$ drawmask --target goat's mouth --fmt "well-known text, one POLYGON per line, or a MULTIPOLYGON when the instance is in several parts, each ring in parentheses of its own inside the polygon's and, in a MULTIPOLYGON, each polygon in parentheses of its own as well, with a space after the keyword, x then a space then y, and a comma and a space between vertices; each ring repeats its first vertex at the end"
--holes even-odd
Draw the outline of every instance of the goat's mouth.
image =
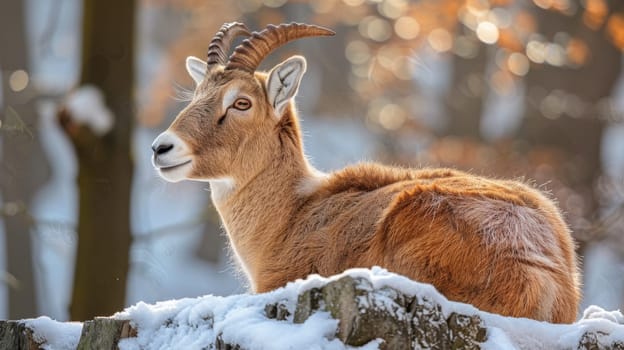
POLYGON ((173 165, 161 166, 157 168, 162 172, 167 172, 172 171, 176 169, 180 168, 186 165, 191 163, 192 160, 189 159, 189 160, 182 162, 178 164, 173 165))
POLYGON ((188 159, 181 162, 174 164, 163 164, 157 161, 153 161, 156 168, 160 177, 169 182, 178 182, 187 179, 189 173, 192 166, 192 159, 188 159))

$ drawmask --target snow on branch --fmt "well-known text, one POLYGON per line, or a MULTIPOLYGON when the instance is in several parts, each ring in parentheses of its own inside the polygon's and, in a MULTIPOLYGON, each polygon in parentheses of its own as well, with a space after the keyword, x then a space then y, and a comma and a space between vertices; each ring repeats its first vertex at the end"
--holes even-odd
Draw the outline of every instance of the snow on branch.
POLYGON ((84 85, 68 93, 65 103, 65 107, 71 116, 73 122, 79 125, 83 125, 90 128, 92 132, 98 136, 104 135, 112 129, 114 121, 113 113, 106 107, 104 96, 100 89, 92 85, 84 85))

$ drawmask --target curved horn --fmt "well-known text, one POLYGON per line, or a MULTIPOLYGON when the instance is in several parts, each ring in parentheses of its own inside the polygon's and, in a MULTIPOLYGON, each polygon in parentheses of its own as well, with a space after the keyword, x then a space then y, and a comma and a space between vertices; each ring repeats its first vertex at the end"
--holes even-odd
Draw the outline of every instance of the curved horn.
POLYGON ((238 46, 230 57, 229 61, 226 67, 227 70, 238 69, 253 73, 264 58, 275 49, 291 41, 305 37, 320 36, 331 36, 336 33, 331 30, 320 26, 297 23, 289 23, 291 24, 269 25, 260 32, 253 32, 250 38, 245 40, 238 46))
POLYGON ((236 22, 232 22, 223 24, 219 31, 214 36, 208 48, 207 59, 207 65, 210 67, 216 64, 224 65, 226 64, 231 44, 234 39, 238 36, 244 35, 247 36, 252 35, 244 24, 236 22))

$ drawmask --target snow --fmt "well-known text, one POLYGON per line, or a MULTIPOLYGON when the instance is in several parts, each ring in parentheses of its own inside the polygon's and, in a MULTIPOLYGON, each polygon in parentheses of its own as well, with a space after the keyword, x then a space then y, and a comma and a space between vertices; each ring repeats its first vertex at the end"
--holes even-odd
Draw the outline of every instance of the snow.
MULTIPOLYGON (((358 277, 368 280, 375 295, 380 297, 375 303, 376 307, 386 308, 393 303, 385 298, 393 298, 387 291, 388 286, 401 293, 439 304, 443 315, 447 317, 454 312, 466 315, 478 315, 487 329, 488 338, 483 345, 483 349, 561 349, 576 348, 582 336, 588 331, 600 331, 603 335, 600 341, 606 344, 616 341, 624 341, 624 317, 620 311, 607 311, 597 306, 588 307, 579 321, 571 325, 553 324, 522 318, 505 317, 480 311, 470 305, 447 300, 431 285, 415 282, 381 268, 376 267, 371 269, 350 269, 341 274, 327 278, 316 275, 290 283, 286 286, 269 293, 249 295, 244 294, 225 297, 209 295, 201 297, 165 301, 152 304, 140 302, 113 316, 118 319, 130 320, 138 332, 137 337, 120 340, 119 346, 120 350, 179 348, 196 349, 207 347, 218 338, 226 343, 239 345, 245 349, 355 349, 344 344, 335 337, 338 321, 331 318, 327 312, 316 312, 302 324, 292 323, 298 295, 312 288, 317 288, 345 276, 358 277), (265 309, 266 304, 282 303, 290 314, 284 321, 266 318, 265 309)), ((59 350, 74 349, 80 334, 80 323, 59 323, 46 317, 25 321, 38 338, 46 340, 45 349, 59 350)), ((377 349, 382 340, 375 340, 356 349, 377 349)))
POLYGON ((39 317, 40 318, 25 320, 24 322, 26 326, 34 331, 33 333, 35 340, 42 343, 41 348, 45 350, 68 349, 76 349, 82 328, 82 324, 77 322, 60 322, 53 320, 45 316, 39 317))
MULTIPOLYGON (((120 350, 176 348, 197 349, 208 346, 218 335, 227 343, 239 344, 246 349, 290 349, 294 348, 317 349, 346 349, 347 347, 338 340, 333 338, 338 322, 322 312, 313 315, 303 324, 294 324, 290 322, 272 320, 265 317, 264 306, 280 299, 280 294, 290 292, 283 290, 272 293, 259 295, 222 297, 207 296, 194 299, 175 300, 149 305, 141 302, 116 315, 117 318, 133 320, 139 334, 136 338, 124 339, 119 343, 120 350)), ((294 313, 294 303, 290 304, 289 312, 294 313)))
MULTIPOLYGON (((341 349, 345 346, 333 338, 337 323, 325 313, 317 313, 302 325, 268 319, 264 314, 264 305, 282 301, 292 315, 298 295, 307 290, 321 287, 328 282, 346 276, 361 277, 370 281, 374 290, 390 287, 405 294, 419 297, 441 305, 442 313, 447 317, 453 312, 470 315, 478 314, 488 328, 488 339, 484 345, 484 349, 538 349, 575 348, 584 332, 592 330, 600 330, 608 335, 604 341, 624 340, 624 318, 619 311, 606 311, 596 306, 588 307, 583 318, 573 325, 559 325, 522 318, 510 318, 479 311, 471 305, 449 301, 437 292, 433 286, 415 282, 380 268, 370 269, 353 269, 327 279, 314 274, 303 280, 299 280, 271 293, 245 296, 220 297, 206 296, 201 298, 159 303, 153 306, 142 303, 127 309, 115 317, 133 320, 139 331, 137 339, 122 340, 120 349, 155 349, 181 343, 191 347, 204 345, 221 332, 224 342, 240 344, 243 348, 258 349, 314 348, 331 349, 341 349), (207 331, 201 325, 212 325, 213 329, 207 331), (171 320, 169 326, 164 326, 164 320, 171 320)), ((381 292, 378 306, 389 305, 381 292)), ((373 349, 377 343, 366 345, 373 349)))
POLYGON ((70 92, 66 98, 65 105, 67 107, 74 122, 79 124, 88 126, 96 135, 103 135, 112 129, 114 120, 112 112, 106 107, 103 94, 98 88, 92 85, 84 85, 70 92))
POLYGON ((624 324, 624 317, 620 311, 607 311, 595 305, 591 305, 584 311, 583 315, 582 320, 597 319, 603 319, 611 321, 613 323, 620 324, 624 324))
MULTIPOLYGON (((213 342, 218 335, 225 343, 239 344, 246 349, 291 349, 295 348, 316 349, 356 349, 342 343, 334 336, 339 321, 332 319, 327 312, 316 312, 302 324, 293 324, 292 321, 297 295, 309 289, 322 286, 329 281, 342 277, 342 275, 327 279, 314 274, 305 280, 299 280, 271 293, 252 295, 237 295, 228 297, 208 296, 159 302, 151 305, 141 302, 115 315, 119 319, 130 319, 138 332, 138 337, 122 340, 119 345, 120 350, 177 348, 200 349, 213 342), (264 311, 265 305, 282 301, 287 307, 290 315, 286 321, 279 321, 267 318, 264 311)), ((33 329, 38 340, 47 340, 43 348, 54 350, 74 349, 80 336, 80 323, 65 324, 54 321, 46 317, 41 318, 27 321, 28 326, 33 329)), ((375 340, 357 349, 369 350, 377 349, 381 341, 375 340)), ((351 274, 355 276, 372 276, 364 270, 353 270, 351 274)), ((407 283, 407 279, 397 277, 397 285, 407 283)))

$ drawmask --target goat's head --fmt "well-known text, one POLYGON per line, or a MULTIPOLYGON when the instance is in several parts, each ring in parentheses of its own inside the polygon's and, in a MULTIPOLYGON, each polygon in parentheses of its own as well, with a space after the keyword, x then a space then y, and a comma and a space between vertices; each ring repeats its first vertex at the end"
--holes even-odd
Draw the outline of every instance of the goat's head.
POLYGON ((304 37, 334 35, 332 31, 321 27, 294 23, 268 27, 260 32, 250 33, 244 25, 239 23, 228 23, 223 26, 213 39, 209 47, 206 62, 194 57, 187 58, 186 67, 197 86, 190 104, 178 115, 168 130, 159 135, 153 143, 153 164, 165 180, 176 182, 184 179, 213 180, 234 176, 233 172, 248 169, 268 157, 279 138, 270 137, 278 132, 285 116, 293 117, 289 110, 306 67, 306 60, 300 56, 290 57, 266 73, 256 71, 259 64, 274 49, 290 41, 304 37), (228 59, 227 54, 234 38, 241 35, 250 36, 239 45, 228 59))

